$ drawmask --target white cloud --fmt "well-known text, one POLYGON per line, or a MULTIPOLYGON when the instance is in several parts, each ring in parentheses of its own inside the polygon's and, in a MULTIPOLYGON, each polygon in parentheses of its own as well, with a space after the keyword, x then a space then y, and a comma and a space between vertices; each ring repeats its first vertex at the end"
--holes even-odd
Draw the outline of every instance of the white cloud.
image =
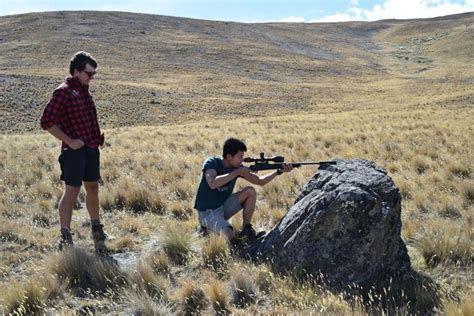
POLYGON ((285 18, 284 18, 280 20, 280 22, 284 22, 297 23, 301 23, 305 22, 305 18, 303 17, 294 16, 290 16, 285 18))
POLYGON ((358 0, 351 0, 350 3, 352 5, 358 5, 358 0))
POLYGON ((362 20, 358 18, 346 13, 342 13, 340 14, 336 14, 332 15, 317 19, 310 20, 309 22, 338 22, 349 21, 353 21, 362 20))
POLYGON ((352 7, 343 13, 339 13, 310 21, 311 22, 329 22, 352 21, 372 21, 384 19, 401 19, 426 18, 474 11, 474 0, 466 0, 461 3, 455 3, 451 0, 386 0, 382 5, 375 5, 369 10, 352 7))

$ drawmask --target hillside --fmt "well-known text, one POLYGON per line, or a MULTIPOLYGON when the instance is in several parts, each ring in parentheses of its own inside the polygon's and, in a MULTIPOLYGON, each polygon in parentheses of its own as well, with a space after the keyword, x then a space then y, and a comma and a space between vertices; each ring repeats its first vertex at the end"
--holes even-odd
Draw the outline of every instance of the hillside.
POLYGON ((4 133, 38 131, 37 120, 52 91, 67 74, 68 61, 74 52, 85 49, 98 59, 100 69, 92 88, 104 127, 163 124, 234 117, 280 115, 311 112, 329 112, 352 108, 377 106, 381 103, 393 106, 416 106, 427 102, 453 106, 465 106, 473 103, 472 87, 474 74, 472 63, 474 59, 473 13, 422 20, 391 20, 372 22, 293 24, 273 23, 251 24, 209 21, 141 14, 110 12, 48 12, 0 17, 0 130, 4 133))

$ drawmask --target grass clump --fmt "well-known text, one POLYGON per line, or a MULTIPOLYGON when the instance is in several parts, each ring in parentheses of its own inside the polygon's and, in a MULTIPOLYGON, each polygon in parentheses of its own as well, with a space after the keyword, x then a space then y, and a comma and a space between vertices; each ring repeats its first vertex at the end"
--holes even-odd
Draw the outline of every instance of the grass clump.
POLYGON ((177 264, 182 265, 186 263, 191 253, 192 243, 192 235, 187 232, 182 230, 179 225, 174 224, 167 227, 164 233, 163 241, 164 243, 163 248, 171 260, 177 264))
POLYGON ((5 314, 24 315, 32 315, 41 313, 46 305, 46 290, 36 281, 32 279, 22 283, 14 283, 4 290, 5 295, 2 300, 4 307, 5 314))
POLYGON ((104 294, 118 287, 124 283, 124 276, 118 267, 110 262, 98 258, 88 253, 81 248, 73 247, 64 251, 53 257, 51 264, 51 272, 61 280, 68 283, 68 287, 76 291, 80 295, 85 295, 89 293, 93 295, 99 295, 104 294))
POLYGON ((132 236, 128 235, 114 240, 110 248, 113 252, 118 252, 131 251, 135 249, 135 244, 134 239, 132 236))
POLYGON ((209 302, 204 292, 195 282, 191 280, 185 284, 181 291, 181 303, 182 311, 184 315, 193 315, 198 314, 202 311, 208 306, 209 302))
POLYGON ((169 259, 166 253, 162 251, 158 251, 160 252, 150 254, 145 260, 148 263, 155 273, 168 275, 170 272, 169 259))
POLYGON ((474 255, 472 244, 474 236, 474 232, 472 228, 472 224, 460 225, 455 225, 449 222, 440 220, 435 220, 429 224, 424 236, 414 239, 414 246, 420 251, 428 266, 434 267, 441 263, 453 263, 466 266, 473 263, 474 255))
POLYGON ((202 248, 202 256, 205 266, 217 272, 223 272, 227 269, 229 258, 230 260, 228 243, 226 237, 221 234, 211 234, 208 241, 204 245, 202 248))
POLYGON ((155 300, 166 301, 166 289, 168 285, 167 281, 162 277, 155 274, 153 270, 146 261, 140 261, 138 265, 137 271, 131 277, 132 282, 132 286, 137 294, 141 294, 145 293, 149 296, 155 300))
POLYGON ((146 293, 134 293, 128 296, 132 310, 134 315, 160 315, 164 316, 169 315, 173 315, 172 308, 165 303, 161 301, 157 301, 146 293))
POLYGON ((214 312, 218 315, 227 315, 231 313, 228 292, 225 284, 220 282, 216 280, 212 280, 209 285, 208 289, 208 293, 214 312))
POLYGON ((244 308, 256 302, 257 296, 257 289, 250 276, 248 273, 240 269, 233 271, 231 279, 231 287, 233 302, 236 306, 240 308, 244 308))
POLYGON ((448 164, 448 170, 454 175, 461 178, 470 178, 471 170, 471 166, 470 168, 469 164, 462 164, 458 162, 453 161, 448 164))

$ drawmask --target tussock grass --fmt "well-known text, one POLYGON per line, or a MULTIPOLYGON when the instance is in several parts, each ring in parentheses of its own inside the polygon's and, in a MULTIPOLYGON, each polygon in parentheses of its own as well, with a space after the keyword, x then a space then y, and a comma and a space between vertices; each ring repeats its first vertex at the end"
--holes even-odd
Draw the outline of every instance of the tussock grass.
POLYGON ((452 301, 446 302, 444 308, 445 314, 447 315, 466 316, 473 315, 474 313, 474 296, 471 292, 471 294, 461 298, 461 302, 460 303, 452 301))
POLYGON ((105 210, 122 209, 129 209, 136 213, 150 212, 157 213, 163 212, 165 207, 159 194, 151 190, 147 187, 129 178, 123 178, 122 180, 118 181, 114 187, 101 194, 102 199, 100 200, 101 205, 105 210))
POLYGON ((448 163, 448 170, 454 175, 458 177, 465 178, 470 178, 471 174, 471 169, 472 167, 467 163, 462 163, 454 161, 448 163))
POLYGON ((71 289, 81 295, 85 295, 89 293, 93 295, 101 295, 111 291, 124 283, 124 276, 120 270, 115 265, 104 260, 100 260, 96 257, 91 255, 81 248, 76 247, 72 247, 52 257, 51 261, 49 264, 52 273, 58 277, 62 282, 66 282, 71 289))
POLYGON ((155 300, 162 301, 166 301, 167 297, 166 290, 169 285, 166 279, 161 276, 155 274, 153 270, 150 266, 147 261, 142 260, 138 263, 137 272, 131 276, 131 282, 132 286, 137 294, 141 294, 145 293, 149 296, 155 300))
POLYGON ((176 263, 181 265, 186 263, 191 253, 193 239, 192 235, 182 229, 180 225, 172 224, 166 228, 163 234, 163 248, 171 260, 176 263))
POLYGON ((119 221, 118 225, 120 229, 126 232, 131 233, 135 235, 139 235, 140 232, 142 227, 141 219, 137 218, 138 217, 131 216, 127 214, 119 221))
POLYGON ((472 265, 474 257, 474 250, 472 244, 474 237, 474 232, 472 224, 472 220, 462 225, 455 225, 445 220, 432 220, 429 225, 427 230, 423 236, 414 239, 414 245, 421 253, 429 266, 434 267, 441 263, 451 263, 463 265, 472 265))
POLYGON ((50 221, 49 217, 46 216, 41 214, 35 214, 33 217, 33 222, 35 226, 42 227, 49 227, 50 225, 50 221))
POLYGON ((141 315, 146 316, 161 315, 165 316, 170 315, 174 315, 174 314, 170 306, 162 302, 156 300, 145 293, 135 294, 129 294, 128 297, 130 304, 132 310, 134 315, 141 315))
POLYGON ((472 183, 463 183, 462 186, 461 190, 464 200, 466 207, 469 207, 473 205, 474 203, 474 183, 470 182, 472 183))
POLYGON ((231 272, 231 289, 233 300, 234 305, 240 308, 244 308, 256 302, 258 297, 258 290, 255 284, 252 279, 251 275, 246 271, 237 268, 231 272))
POLYGON ((116 252, 133 251, 136 247, 135 242, 133 237, 129 235, 125 235, 127 236, 117 238, 117 239, 113 240, 109 248, 110 248, 111 251, 116 252))
POLYGON ((208 241, 203 245, 202 250, 202 258, 205 265, 216 272, 221 274, 227 270, 228 264, 229 259, 230 261, 229 247, 227 239, 224 235, 220 234, 211 234, 208 241))
POLYGON ((227 285, 226 284, 216 280, 211 280, 207 290, 210 301, 215 313, 218 315, 227 315, 231 313, 230 302, 227 285))
POLYGON ((167 207, 169 211, 176 219, 182 220, 186 220, 190 219, 192 215, 194 210, 191 206, 192 205, 182 203, 178 201, 173 201, 167 207))
POLYGON ((169 259, 167 255, 164 251, 160 251, 158 252, 152 253, 146 257, 146 261, 156 274, 161 274, 168 275, 170 272, 170 268, 169 259))
POLYGON ((181 310, 184 315, 191 315, 198 314, 205 309, 206 309, 209 304, 209 301, 203 289, 199 286, 194 282, 194 281, 190 280, 185 283, 180 292, 181 300, 180 298, 181 304, 181 310))
POLYGON ((46 300, 45 289, 35 280, 31 279, 23 283, 12 283, 2 294, 3 298, 2 299, 5 313, 21 315, 30 314, 32 315, 41 313, 46 305, 46 300))
POLYGON ((66 285, 68 285, 64 282, 61 282, 58 278, 52 275, 48 274, 44 279, 44 284, 43 284, 45 292, 45 296, 47 300, 52 300, 62 298, 64 294, 66 291, 66 285))

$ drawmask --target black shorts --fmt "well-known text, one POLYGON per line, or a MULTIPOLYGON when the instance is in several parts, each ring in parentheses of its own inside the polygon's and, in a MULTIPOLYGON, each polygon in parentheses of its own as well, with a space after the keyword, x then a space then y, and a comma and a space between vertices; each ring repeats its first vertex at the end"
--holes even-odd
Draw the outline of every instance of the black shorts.
POLYGON ((99 149, 85 146, 77 150, 69 148, 62 150, 58 160, 61 168, 61 180, 66 182, 66 184, 71 186, 80 187, 83 181, 98 181, 100 178, 100 154, 99 149))

